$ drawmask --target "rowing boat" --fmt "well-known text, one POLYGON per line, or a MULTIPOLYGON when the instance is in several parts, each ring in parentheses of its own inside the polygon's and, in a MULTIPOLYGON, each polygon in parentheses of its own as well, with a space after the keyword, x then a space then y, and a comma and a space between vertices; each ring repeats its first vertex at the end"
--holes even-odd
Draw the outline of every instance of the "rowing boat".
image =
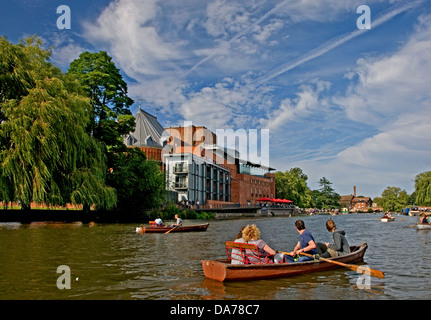
POLYGON ((165 233, 169 231, 173 233, 174 232, 191 232, 206 231, 209 225, 209 223, 205 223, 207 224, 188 225, 184 225, 180 227, 171 227, 167 226, 161 227, 157 227, 153 226, 147 227, 144 226, 136 227, 136 232, 139 233, 165 233))
POLYGON ((416 226, 416 228, 422 230, 427 229, 431 229, 431 224, 425 223, 418 223, 416 226))
POLYGON ((395 220, 395 217, 389 217, 385 216, 381 218, 381 222, 390 222, 395 220))
MULTIPOLYGON (((250 264, 245 265, 239 264, 231 264, 229 259, 217 259, 215 260, 202 260, 202 266, 204 273, 207 278, 223 282, 224 281, 254 280, 259 279, 265 279, 291 276, 339 268, 340 266, 332 263, 320 260, 308 261, 304 262, 286 263, 250 264)), ((331 258, 331 260, 343 263, 361 262, 367 248, 367 242, 357 246, 351 246, 351 253, 335 258, 331 258)))

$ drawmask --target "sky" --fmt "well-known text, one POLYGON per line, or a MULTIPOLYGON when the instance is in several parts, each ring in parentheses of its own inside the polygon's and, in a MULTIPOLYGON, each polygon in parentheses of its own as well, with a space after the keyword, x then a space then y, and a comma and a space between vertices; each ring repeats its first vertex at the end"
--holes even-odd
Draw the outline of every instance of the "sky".
MULTIPOLYGON (((186 123, 206 127, 214 132, 247 132, 250 145, 255 131, 262 153, 260 159, 267 159, 270 167, 282 172, 298 166, 308 177, 308 187, 318 189, 321 177, 327 178, 336 192, 342 195, 352 194, 354 185, 358 195, 378 197, 388 185, 398 187, 410 193, 414 192, 414 179, 417 174, 431 169, 431 1, 427 0, 210 0, 73 0, 7 0, 0 3, 0 33, 15 43, 29 35, 37 34, 52 51, 51 61, 66 72, 71 62, 83 52, 107 51, 127 82, 129 95, 136 102, 131 108, 133 115, 138 110, 139 100, 143 109, 156 116, 163 127, 180 126, 186 123), (56 11, 62 4, 70 8, 70 17, 65 10, 56 11)), ((241 153, 242 159, 251 156, 241 153)))

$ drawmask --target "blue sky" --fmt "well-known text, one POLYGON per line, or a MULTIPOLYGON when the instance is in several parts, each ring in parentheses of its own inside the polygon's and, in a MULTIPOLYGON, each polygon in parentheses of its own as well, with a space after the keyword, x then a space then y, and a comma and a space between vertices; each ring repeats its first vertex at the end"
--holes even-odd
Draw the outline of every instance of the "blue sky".
POLYGON ((136 101, 131 112, 136 112, 139 98, 144 99, 143 108, 156 115, 163 126, 182 125, 186 120, 213 130, 269 130, 269 165, 280 172, 299 166, 308 176, 308 185, 313 189, 317 188, 319 179, 324 176, 331 181, 336 192, 342 195, 352 193, 355 185, 359 195, 378 197, 387 186, 396 186, 410 193, 414 190, 414 176, 431 168, 431 3, 426 0, 411 1, 385 0, 284 0, 230 0, 159 0, 73 0, 7 0, 0 4, 0 33, 14 43, 27 35, 38 34, 48 46, 53 46, 52 61, 66 72, 71 61, 84 51, 107 51, 113 58, 128 84, 129 94, 136 101), (71 29, 57 29, 57 7, 61 5, 69 5, 71 12, 71 29), (371 29, 358 29, 357 22, 362 13, 356 13, 360 4, 370 7, 371 29))

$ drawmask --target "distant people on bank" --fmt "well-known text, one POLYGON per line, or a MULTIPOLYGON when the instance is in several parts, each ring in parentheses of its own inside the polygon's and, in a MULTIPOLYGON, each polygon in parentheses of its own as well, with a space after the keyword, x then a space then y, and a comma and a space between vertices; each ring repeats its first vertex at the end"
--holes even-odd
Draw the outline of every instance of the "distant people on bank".
MULTIPOLYGON (((316 245, 315 241, 311 233, 307 230, 303 221, 298 219, 295 223, 295 227, 299 234, 300 234, 299 239, 295 247, 291 253, 290 251, 290 258, 288 255, 288 261, 293 263, 293 258, 303 252, 312 255, 317 254, 316 245)), ((295 262, 302 262, 306 261, 313 260, 313 258, 306 256, 300 256, 295 262)))
POLYGON ((245 251, 248 259, 251 263, 266 263, 266 256, 274 256, 277 252, 271 248, 266 242, 261 239, 261 234, 259 229, 256 225, 252 224, 253 225, 247 225, 242 232, 242 238, 245 243, 254 244, 257 246, 260 257, 260 262, 259 258, 253 250, 246 249, 245 251))
POLYGON ((156 220, 155 218, 155 226, 158 227, 164 227, 165 225, 159 215, 156 220))
POLYGON ((421 213, 420 216, 419 223, 422 224, 428 224, 430 223, 425 213, 421 213))
POLYGON ((182 226, 182 219, 177 215, 179 214, 175 214, 176 223, 171 225, 170 227, 178 227, 182 226))
POLYGON ((319 253, 322 258, 328 258, 342 256, 346 255, 350 253, 350 247, 348 242, 345 236, 345 230, 337 228, 335 223, 332 219, 328 219, 326 223, 326 229, 332 233, 333 243, 325 243, 326 249, 323 253, 319 253))

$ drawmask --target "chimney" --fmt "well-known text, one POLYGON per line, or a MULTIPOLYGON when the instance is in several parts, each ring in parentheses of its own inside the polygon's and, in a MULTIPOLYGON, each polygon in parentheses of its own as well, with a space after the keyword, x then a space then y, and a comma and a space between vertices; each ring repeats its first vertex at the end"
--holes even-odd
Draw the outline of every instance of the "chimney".
POLYGON ((353 194, 355 198, 356 196, 356 186, 353 187, 354 194, 353 194))

